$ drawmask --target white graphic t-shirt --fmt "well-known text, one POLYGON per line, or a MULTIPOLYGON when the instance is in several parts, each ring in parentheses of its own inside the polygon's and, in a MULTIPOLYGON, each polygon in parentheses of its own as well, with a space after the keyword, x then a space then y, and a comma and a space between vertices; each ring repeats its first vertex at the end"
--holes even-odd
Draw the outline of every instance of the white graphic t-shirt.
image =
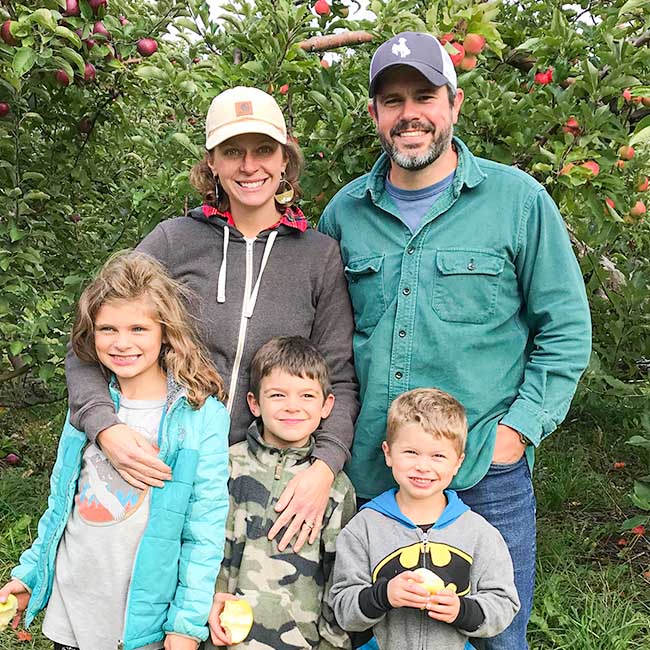
MULTIPOLYGON (((53 641, 85 650, 115 650, 122 637, 127 596, 137 548, 148 521, 149 509, 149 490, 141 490, 128 484, 113 467, 98 446, 90 444, 84 449, 74 505, 57 551, 53 588, 43 624, 43 633, 53 641)), ((143 435, 150 443, 157 447, 159 426, 165 406, 165 400, 132 400, 122 397, 118 414, 120 420, 143 435)), ((163 648, 161 642, 145 646, 143 650, 163 648)))

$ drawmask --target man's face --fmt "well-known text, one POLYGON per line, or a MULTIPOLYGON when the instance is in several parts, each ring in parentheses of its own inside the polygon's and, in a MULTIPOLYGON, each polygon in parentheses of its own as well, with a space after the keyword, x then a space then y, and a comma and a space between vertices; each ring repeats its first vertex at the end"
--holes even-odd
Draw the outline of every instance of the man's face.
POLYGON ((369 106, 383 148, 394 163, 403 169, 415 171, 425 168, 433 163, 450 148, 453 131, 453 125, 457 122, 463 98, 462 90, 458 90, 453 106, 450 105, 446 86, 434 86, 426 78, 413 68, 402 66, 396 66, 383 73, 375 98, 377 102, 369 106))

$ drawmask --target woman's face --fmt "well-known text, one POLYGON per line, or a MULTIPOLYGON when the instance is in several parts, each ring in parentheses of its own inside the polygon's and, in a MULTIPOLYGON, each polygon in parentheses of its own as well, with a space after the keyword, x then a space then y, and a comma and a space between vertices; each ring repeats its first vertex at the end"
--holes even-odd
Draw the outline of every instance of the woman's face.
POLYGON ((239 211, 268 206, 275 210, 274 197, 287 164, 281 144, 266 135, 250 133, 230 138, 213 149, 209 165, 214 175, 218 177, 223 188, 230 200, 230 209, 234 217, 239 211))

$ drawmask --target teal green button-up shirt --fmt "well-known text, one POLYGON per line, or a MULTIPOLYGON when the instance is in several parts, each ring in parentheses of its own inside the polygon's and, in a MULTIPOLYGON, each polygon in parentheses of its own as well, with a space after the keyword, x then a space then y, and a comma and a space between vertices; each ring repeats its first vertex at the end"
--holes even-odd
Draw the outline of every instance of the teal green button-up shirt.
POLYGON ((403 223, 390 196, 385 192, 384 181, 390 162, 384 153, 370 172, 340 190, 324 211, 318 229, 339 241, 355 315, 354 351, 362 404, 347 471, 360 497, 371 498, 394 485, 381 450, 388 408, 397 395, 413 388, 431 386, 445 390, 461 401, 467 410, 469 429, 465 461, 451 486, 461 490, 475 485, 486 473, 492 460, 497 424, 501 422, 523 433, 533 444, 526 453, 532 467, 535 446, 558 426, 566 415, 580 376, 588 362, 591 344, 590 318, 583 279, 557 206, 539 183, 522 171, 473 156, 461 140, 453 138, 459 159, 454 182, 432 207, 414 234, 403 223))

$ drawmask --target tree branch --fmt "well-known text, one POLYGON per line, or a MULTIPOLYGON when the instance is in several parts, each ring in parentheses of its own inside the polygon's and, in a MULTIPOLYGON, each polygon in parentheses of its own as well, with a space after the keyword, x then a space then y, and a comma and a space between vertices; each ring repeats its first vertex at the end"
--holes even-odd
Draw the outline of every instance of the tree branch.
POLYGON ((299 43, 299 46, 304 50, 310 52, 320 52, 335 49, 340 47, 357 45, 371 41, 375 38, 371 33, 364 31, 349 31, 329 35, 313 37, 299 43))

